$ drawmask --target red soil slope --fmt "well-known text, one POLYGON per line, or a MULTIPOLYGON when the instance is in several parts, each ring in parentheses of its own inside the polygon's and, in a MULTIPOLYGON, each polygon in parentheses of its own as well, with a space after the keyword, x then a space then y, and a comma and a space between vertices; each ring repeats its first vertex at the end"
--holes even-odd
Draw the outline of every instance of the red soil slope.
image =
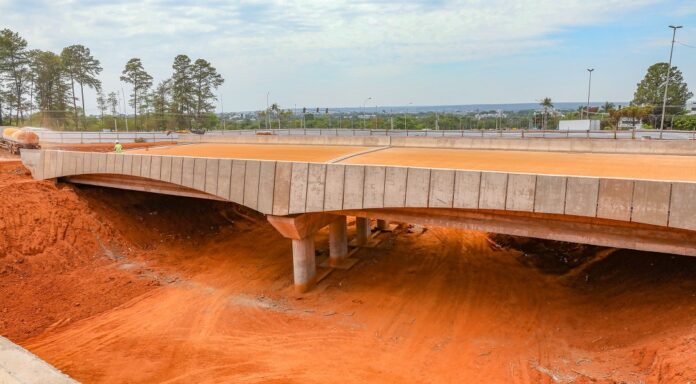
MULTIPOLYGON (((360 262, 351 270, 334 272, 309 294, 297 297, 291 289, 292 267, 289 241, 281 238, 262 218, 220 203, 92 188, 77 189, 32 181, 15 166, 0 168, 2 226, 0 234, 1 332, 79 380, 89 383, 346 382, 597 383, 683 383, 696 381, 696 259, 621 250, 561 274, 542 273, 520 253, 498 248, 482 233, 432 228, 421 234, 404 231, 379 235, 383 240, 378 249, 359 251, 360 262)), ((320 256, 327 253, 326 233, 317 236, 320 256)))

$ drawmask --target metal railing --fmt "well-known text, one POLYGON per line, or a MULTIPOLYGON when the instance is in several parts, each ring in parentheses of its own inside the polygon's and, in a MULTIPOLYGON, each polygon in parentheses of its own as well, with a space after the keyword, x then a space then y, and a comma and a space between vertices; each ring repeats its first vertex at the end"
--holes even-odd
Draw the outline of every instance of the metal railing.
POLYGON ((241 135, 287 135, 310 136, 381 136, 404 137, 465 137, 496 138, 581 138, 604 139, 652 139, 675 140, 696 140, 696 131, 656 130, 583 130, 579 131, 539 130, 402 130, 331 128, 292 128, 290 129, 260 129, 244 130, 210 131, 206 132, 207 135, 222 135, 226 136, 241 135))
POLYGON ((137 139, 147 142, 176 141, 179 135, 175 133, 157 132, 95 132, 43 131, 41 132, 36 132, 39 137, 41 143, 79 144, 108 143, 112 143, 118 140, 120 143, 133 143, 137 139))

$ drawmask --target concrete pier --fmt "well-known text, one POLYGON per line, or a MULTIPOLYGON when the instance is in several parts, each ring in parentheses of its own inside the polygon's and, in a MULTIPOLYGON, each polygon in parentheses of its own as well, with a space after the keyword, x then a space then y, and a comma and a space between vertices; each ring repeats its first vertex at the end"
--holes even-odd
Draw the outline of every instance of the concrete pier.
POLYGON ((347 257, 348 252, 347 229, 347 222, 345 216, 340 216, 339 218, 331 223, 329 229, 329 239, 330 257, 329 261, 330 265, 335 266, 347 257))
POLYGON ((387 220, 378 219, 377 222, 377 229, 384 231, 386 231, 390 229, 390 222, 387 220))
POLYGON ((312 236, 297 240, 292 239, 294 283, 295 290, 299 293, 303 293, 309 290, 314 284, 316 280, 316 272, 315 249, 314 238, 312 236))
POLYGON ((364 246, 368 244, 369 239, 371 232, 370 219, 365 217, 356 217, 356 244, 359 246, 364 246))

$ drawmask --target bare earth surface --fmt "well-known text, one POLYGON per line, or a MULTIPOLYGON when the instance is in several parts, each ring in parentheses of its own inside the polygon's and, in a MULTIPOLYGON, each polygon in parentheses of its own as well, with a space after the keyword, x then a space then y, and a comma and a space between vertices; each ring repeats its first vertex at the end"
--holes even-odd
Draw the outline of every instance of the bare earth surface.
POLYGON ((370 149, 369 147, 347 146, 328 146, 249 144, 189 144, 156 149, 135 151, 132 153, 141 153, 159 155, 186 156, 212 157, 246 159, 316 162, 327 162, 345 155, 356 153, 370 149))
POLYGON ((191 144, 133 152, 166 155, 214 157, 250 159, 319 162, 326 162, 351 154, 356 155, 340 162, 346 164, 362 164, 423 167, 561 175, 605 177, 674 181, 696 181, 696 156, 641 155, 518 151, 493 151, 425 148, 390 148, 362 154, 368 147, 252 144, 191 144))
MULTIPOLYGON (((80 144, 71 144, 50 143, 41 145, 43 149, 59 150, 80 151, 105 152, 110 152, 114 150, 115 143, 102 143, 80 144)), ((146 149, 164 146, 169 146, 176 145, 176 142, 148 142, 144 143, 122 143, 123 150, 146 149)))
MULTIPOLYGON (((18 163, 0 165, 0 332, 84 383, 208 383, 231 382, 272 383, 380 382, 565 383, 696 383, 696 259, 622 250, 562 274, 543 273, 526 262, 523 254, 494 246, 484 233, 430 227, 423 233, 402 230, 377 236, 383 241, 376 249, 361 250, 356 256, 362 260, 349 271, 334 270, 313 292, 302 296, 293 294, 290 241, 280 237, 262 218, 224 203, 95 188, 79 188, 34 181, 18 163)), ((321 256, 327 255, 327 233, 320 233, 317 246, 321 256)))

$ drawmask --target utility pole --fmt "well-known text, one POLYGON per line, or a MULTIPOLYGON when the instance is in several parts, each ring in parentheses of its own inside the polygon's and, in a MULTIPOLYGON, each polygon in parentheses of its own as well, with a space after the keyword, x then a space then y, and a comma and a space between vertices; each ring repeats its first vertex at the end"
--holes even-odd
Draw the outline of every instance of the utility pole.
POLYGON ((265 116, 266 114, 266 129, 269 129, 269 108, 269 99, 270 91, 268 91, 267 94, 266 101, 267 106, 265 116))
POLYGON ((368 101, 372 99, 372 97, 367 97, 363 103, 362 107, 363 121, 363 129, 367 128, 366 127, 366 121, 365 110, 365 106, 367 102, 368 101))
POLYGON ((126 105, 125 93, 123 87, 121 87, 122 89, 123 100, 124 110, 124 116, 125 120, 126 132, 130 131, 129 130, 128 125, 128 121, 126 105))
POLYGON ((226 127, 225 125, 225 121, 224 108, 222 98, 220 94, 220 98, 221 114, 223 126, 223 130, 224 132, 226 127))
POLYGON ((589 72, 588 91, 587 105, 586 108, 587 119, 590 119, 590 113, 589 109, 590 103, 591 83, 592 73, 594 70, 594 68, 588 68, 587 71, 589 72))
POLYGON ((671 25, 668 27, 673 29, 673 36, 671 46, 668 66, 667 71, 667 78, 665 83, 665 87, 663 99, 662 112, 660 130, 664 130, 664 124, 666 108, 667 96, 671 67, 673 52, 677 28, 678 29, 682 28, 682 26, 673 26, 671 25))

